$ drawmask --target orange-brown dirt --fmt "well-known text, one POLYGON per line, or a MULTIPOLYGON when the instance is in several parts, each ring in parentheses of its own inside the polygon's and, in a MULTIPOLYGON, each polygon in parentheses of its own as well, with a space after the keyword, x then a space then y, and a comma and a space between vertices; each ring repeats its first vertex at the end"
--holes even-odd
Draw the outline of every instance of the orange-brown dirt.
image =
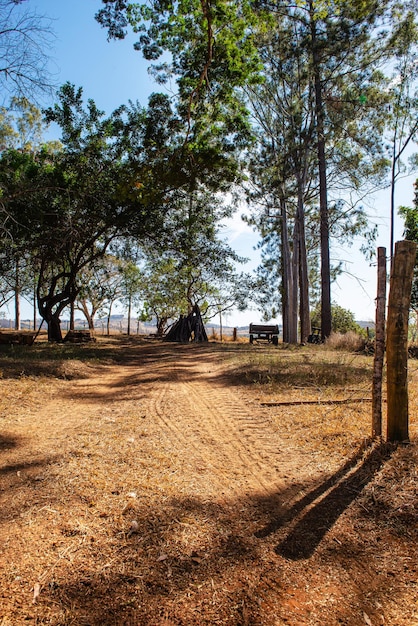
MULTIPOLYGON (((283 383, 247 359, 268 353, 284 363, 291 353, 274 346, 169 344, 146 340, 118 345, 102 358, 63 360, 59 378, 42 371, 41 363, 18 375, 13 355, 2 369, 0 411, 0 626, 47 625, 62 626, 164 626, 178 625, 279 626, 283 625, 418 626, 418 541, 416 397, 411 390, 411 444, 396 447, 367 443, 371 410, 369 384, 353 390, 348 369, 358 367, 350 356, 344 389, 338 389, 341 399, 351 395, 346 404, 331 405, 337 389, 309 383, 314 347, 301 348, 300 379, 290 385, 282 368, 283 383)), ((87 354, 89 346, 79 346, 80 354, 87 354)))

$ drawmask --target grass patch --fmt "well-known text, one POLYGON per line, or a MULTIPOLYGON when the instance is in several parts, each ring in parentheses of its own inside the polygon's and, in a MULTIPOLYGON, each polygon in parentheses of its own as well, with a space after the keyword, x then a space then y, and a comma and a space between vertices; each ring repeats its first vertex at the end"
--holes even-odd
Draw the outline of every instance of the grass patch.
POLYGON ((76 344, 70 343, 55 344, 43 340, 35 342, 32 346, 14 345, 0 345, 0 378, 19 378, 23 376, 36 377, 49 377, 66 379, 85 378, 88 374, 86 367, 94 365, 116 364, 121 362, 125 362, 134 356, 136 346, 145 341, 138 337, 113 336, 115 337, 99 337, 96 342, 76 344))
POLYGON ((285 388, 314 389, 324 390, 331 386, 341 388, 356 386, 368 386, 372 375, 372 359, 366 356, 333 350, 324 346, 303 346, 290 349, 284 347, 274 348, 269 347, 254 350, 244 349, 226 353, 231 362, 230 377, 241 384, 244 382, 249 385, 257 384, 264 388, 268 387, 270 392, 285 388))

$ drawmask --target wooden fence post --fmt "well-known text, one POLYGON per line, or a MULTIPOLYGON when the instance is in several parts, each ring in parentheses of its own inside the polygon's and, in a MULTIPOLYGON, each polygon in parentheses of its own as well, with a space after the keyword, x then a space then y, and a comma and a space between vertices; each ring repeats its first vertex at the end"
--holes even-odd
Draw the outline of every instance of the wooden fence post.
POLYGON ((395 253, 391 266, 391 274, 388 307, 387 333, 387 441, 405 441, 409 440, 408 423, 408 390, 407 381, 408 359, 408 328, 409 312, 413 273, 416 257, 416 243, 411 241, 398 241, 395 246, 395 253))
POLYGON ((372 390, 372 437, 382 437, 382 387, 383 367, 385 348, 385 319, 386 297, 386 248, 379 246, 378 251, 377 291, 376 308, 375 342, 372 390))

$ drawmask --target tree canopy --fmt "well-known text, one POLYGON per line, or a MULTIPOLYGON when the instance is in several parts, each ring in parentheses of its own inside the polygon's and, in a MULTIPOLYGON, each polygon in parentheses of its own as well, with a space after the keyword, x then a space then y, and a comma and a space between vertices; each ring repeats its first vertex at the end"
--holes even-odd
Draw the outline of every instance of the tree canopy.
POLYGON ((30 248, 37 271, 37 297, 39 312, 48 325, 49 339, 61 341, 61 333, 59 324, 62 311, 75 301, 79 288, 77 276, 82 269, 104 254, 109 245, 115 238, 131 229, 144 234, 155 230, 154 213, 144 208, 140 189, 135 185, 136 175, 129 163, 115 157, 115 141, 109 130, 109 123, 92 101, 88 103, 87 109, 83 109, 82 92, 67 84, 60 90, 60 102, 46 112, 46 120, 58 122, 63 130, 63 149, 52 154, 45 147, 34 153, 9 150, 2 154, 0 166, 1 185, 3 193, 3 225, 10 235, 9 243, 19 251, 30 248))
POLYGON ((0 161, 0 183, 3 196, 2 212, 4 233, 3 248, 14 249, 18 256, 29 248, 37 281, 37 301, 40 314, 47 321, 50 340, 61 341, 60 316, 83 293, 82 276, 102 258, 114 241, 131 239, 149 251, 150 260, 154 251, 163 256, 176 255, 179 279, 184 288, 184 276, 189 276, 189 285, 183 294, 191 305, 199 290, 196 286, 199 276, 201 297, 204 282, 206 291, 213 289, 209 284, 222 264, 224 281, 230 257, 236 259, 231 250, 217 240, 217 221, 221 219, 214 193, 227 188, 240 177, 231 137, 225 136, 208 136, 194 128, 192 132, 172 108, 167 97, 160 94, 151 95, 147 109, 137 105, 123 106, 107 117, 91 99, 84 104, 82 91, 67 83, 60 90, 58 102, 45 112, 45 121, 58 123, 62 130, 61 147, 54 151, 43 145, 34 151, 11 148, 2 153, 0 161), (185 144, 184 139, 187 133, 195 140, 185 144))
MULTIPOLYGON (((299 315, 302 341, 309 331, 309 277, 319 273, 311 264, 320 261, 320 284, 323 337, 331 331, 331 282, 337 268, 332 265, 330 253, 334 236, 340 242, 361 234, 370 248, 376 232, 361 203, 361 198, 381 183, 390 165, 385 143, 388 118, 385 111, 394 95, 388 88, 387 69, 397 56, 414 53, 416 18, 410 1, 381 3, 374 1, 301 0, 292 4, 285 1, 252 3, 245 0, 232 4, 224 0, 180 2, 153 2, 145 4, 116 0, 105 0, 96 18, 112 39, 123 39, 130 29, 138 36, 135 46, 153 66, 154 75, 161 83, 175 78, 178 88, 179 112, 188 125, 185 145, 207 128, 210 134, 228 135, 228 116, 240 130, 241 148, 254 147, 244 166, 252 188, 251 198, 274 213, 251 221, 269 241, 277 243, 276 258, 267 259, 270 268, 278 268, 282 275, 278 282, 281 297, 275 299, 282 311, 287 337, 295 342, 299 315), (316 230, 318 248, 308 257, 309 235, 316 230), (279 237, 267 234, 268 221, 279 237)), ((267 309, 276 310, 276 303, 266 301, 267 309)))
MULTIPOLYGON (((60 339, 59 316, 82 295, 82 278, 92 274, 115 242, 134 241, 141 250, 141 273, 144 315, 151 311, 166 323, 176 301, 178 309, 222 310, 242 305, 253 286, 235 269, 240 260, 223 236, 220 225, 236 208, 230 198, 243 185, 251 208, 250 222, 260 233, 262 250, 258 302, 265 315, 282 313, 286 341, 306 340, 310 330, 310 309, 320 298, 323 338, 332 330, 331 283, 342 264, 332 259, 334 242, 348 244, 360 235, 370 250, 377 230, 366 210, 362 199, 381 184, 392 168, 391 189, 404 170, 404 151, 416 141, 417 21, 414 3, 407 0, 379 3, 374 0, 300 0, 292 4, 285 1, 217 0, 152 0, 146 4, 121 0, 104 0, 96 18, 112 39, 123 39, 130 30, 138 36, 135 47, 148 60, 157 83, 176 82, 174 94, 152 93, 146 108, 135 103, 123 104, 111 114, 104 114, 92 100, 84 101, 82 89, 68 83, 60 89, 56 104, 45 111, 44 122, 59 124, 62 144, 43 145, 40 136, 42 128, 39 112, 26 98, 16 97, 0 110, 0 159, 2 263, 14 271, 12 259, 20 264, 27 256, 37 280, 38 308, 49 326, 50 338, 60 339)), ((0 18, 6 21, 25 8, 20 1, 5 0, 0 6, 9 8, 0 18)), ((126 294, 130 308, 134 293, 126 294)))
MULTIPOLYGON (((404 235, 405 239, 418 243, 418 179, 415 183, 415 190, 414 207, 408 207, 404 206, 399 208, 399 213, 404 221, 404 235)), ((412 283, 411 302, 410 304, 411 308, 418 317, 418 252, 417 254, 417 258, 414 270, 413 282, 412 283)))

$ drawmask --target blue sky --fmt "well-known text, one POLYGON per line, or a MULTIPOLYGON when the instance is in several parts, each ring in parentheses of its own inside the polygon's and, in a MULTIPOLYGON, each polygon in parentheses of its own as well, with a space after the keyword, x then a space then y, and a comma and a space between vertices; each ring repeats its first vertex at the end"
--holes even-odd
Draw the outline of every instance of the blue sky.
POLYGON ((95 12, 103 6, 100 0, 29 0, 28 4, 39 14, 52 18, 51 28, 57 34, 51 50, 51 70, 54 74, 58 85, 68 81, 83 89, 86 98, 93 98, 98 106, 109 113, 128 100, 138 101, 145 106, 151 92, 160 89, 154 85, 147 72, 147 66, 140 54, 133 49, 133 35, 122 41, 107 41, 107 33, 94 19, 95 12))
MULTIPOLYGON (((161 87, 154 84, 147 71, 147 65, 140 53, 133 49, 134 36, 129 36, 125 40, 108 42, 106 32, 94 19, 95 12, 103 6, 100 0, 28 0, 31 9, 52 19, 52 28, 56 35, 51 51, 51 70, 55 76, 57 87, 68 81, 82 87, 85 98, 93 98, 99 108, 109 113, 122 104, 132 100, 146 106, 150 94, 154 91, 161 91, 161 87)), ((337 255, 344 260, 347 272, 332 288, 332 299, 342 306, 352 311, 358 320, 374 320, 375 314, 376 268, 367 263, 358 250, 359 243, 348 249, 333 248, 332 255, 337 255)), ((247 269, 251 269, 257 265, 258 254, 253 251, 258 238, 240 219, 239 215, 228 224, 225 232, 234 248, 240 255, 252 258, 247 269)), ((390 204, 389 189, 369 199, 381 224, 377 245, 389 248, 389 210, 390 204)), ((403 180, 397 185, 396 205, 412 205, 414 195, 413 184, 418 175, 403 180)), ((232 325, 243 325, 260 320, 260 314, 254 311, 231 315, 227 321, 232 325)), ((402 223, 397 219, 396 239, 402 239, 402 223)))

